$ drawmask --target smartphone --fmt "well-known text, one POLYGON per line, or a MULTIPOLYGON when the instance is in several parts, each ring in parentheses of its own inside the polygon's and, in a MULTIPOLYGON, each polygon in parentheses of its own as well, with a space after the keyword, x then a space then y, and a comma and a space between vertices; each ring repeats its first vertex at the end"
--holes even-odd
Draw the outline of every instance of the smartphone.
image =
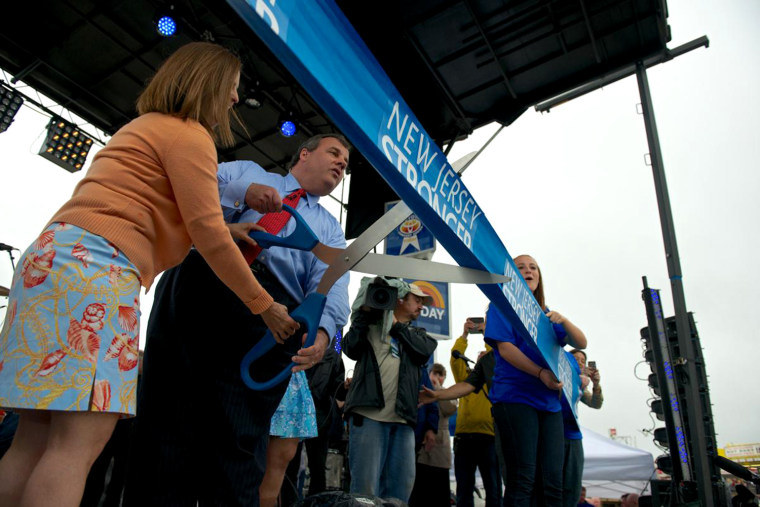
POLYGON ((597 368, 596 363, 596 361, 589 361, 588 363, 588 367, 591 368, 595 369, 597 368))
POLYGON ((471 317, 467 319, 469 319, 474 325, 469 331, 470 334, 483 334, 484 328, 484 317, 471 317))

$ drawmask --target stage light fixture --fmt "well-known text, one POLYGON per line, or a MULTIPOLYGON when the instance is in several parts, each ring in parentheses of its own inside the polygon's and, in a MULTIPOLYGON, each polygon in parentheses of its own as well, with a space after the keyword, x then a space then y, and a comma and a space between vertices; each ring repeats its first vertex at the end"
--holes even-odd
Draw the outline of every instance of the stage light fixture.
POLYGON ((0 82, 0 133, 5 132, 10 126, 16 114, 23 103, 23 99, 20 93, 0 82))
POLYGON ((259 97, 253 95, 249 95, 245 98, 244 103, 245 105, 252 109, 259 109, 262 105, 263 104, 259 97))
POLYGON ((176 34, 177 26, 174 15, 174 6, 170 5, 167 9, 163 9, 159 12, 158 12, 154 18, 155 26, 158 34, 164 37, 171 37, 176 34))
POLYGON ((168 16, 161 16, 156 23, 157 32, 161 35, 165 37, 169 37, 173 36, 176 32, 177 27, 176 23, 172 17, 168 16))
POLYGON ((76 172, 82 168, 92 145, 93 140, 80 131, 77 126, 58 117, 52 117, 47 128, 48 132, 45 141, 41 147, 39 153, 42 157, 71 172, 76 172))
POLYGON ((673 462, 670 455, 665 454, 656 458, 655 463, 656 461, 656 467, 660 470, 666 474, 671 475, 673 474, 673 462))
POLYGON ((265 100, 264 95, 258 87, 259 83, 256 83, 256 86, 251 88, 246 91, 244 96, 243 103, 251 109, 257 109, 261 108, 265 100))
POLYGON ((664 427, 654 429, 654 440, 660 445, 664 447, 668 447, 668 438, 667 429, 664 427))
POLYGON ((278 122, 278 128, 281 134, 285 137, 290 137, 294 136, 297 132, 297 127, 296 123, 294 119, 294 115, 291 111, 287 111, 280 115, 278 122))
POLYGON ((652 400, 650 406, 652 412, 653 412, 658 420, 663 421, 665 420, 663 401, 659 398, 652 400))
POLYGON ((660 392, 659 385, 657 377, 655 373, 653 373, 648 376, 648 384, 655 394, 655 395, 660 396, 660 392))

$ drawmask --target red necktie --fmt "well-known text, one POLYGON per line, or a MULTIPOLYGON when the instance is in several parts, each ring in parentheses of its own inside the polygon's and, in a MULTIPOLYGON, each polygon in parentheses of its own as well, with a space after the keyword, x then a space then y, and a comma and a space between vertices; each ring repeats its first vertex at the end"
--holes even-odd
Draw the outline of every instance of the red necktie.
MULTIPOLYGON (((275 235, 282 229, 291 217, 290 213, 284 210, 279 212, 264 214, 257 223, 257 224, 265 228, 268 233, 275 235)), ((263 249, 258 246, 252 246, 242 242, 240 247, 246 261, 250 266, 263 249)), ((304 189, 298 189, 284 198, 282 202, 290 206, 295 209, 300 199, 306 193, 304 189)))

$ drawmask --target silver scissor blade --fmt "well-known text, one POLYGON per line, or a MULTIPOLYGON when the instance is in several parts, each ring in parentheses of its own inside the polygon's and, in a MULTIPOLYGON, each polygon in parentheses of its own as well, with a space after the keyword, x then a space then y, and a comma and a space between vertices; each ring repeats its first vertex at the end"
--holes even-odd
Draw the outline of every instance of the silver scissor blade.
MULTIPOLYGON (((413 258, 367 253, 362 260, 352 267, 350 271, 386 276, 409 278, 430 281, 476 284, 505 283, 512 281, 510 277, 492 273, 487 271, 413 258)), ((330 247, 319 242, 312 251, 318 259, 329 265, 345 253, 345 249, 330 247)))
POLYGON ((361 261, 350 269, 354 271, 371 274, 429 281, 474 284, 483 284, 506 283, 511 281, 511 277, 491 273, 487 271, 413 258, 368 253, 361 261))
POLYGON ((316 292, 326 295, 335 282, 344 274, 352 269, 364 256, 412 213, 411 209, 402 201, 401 201, 368 228, 347 247, 341 255, 337 256, 329 265, 318 285, 316 292))
POLYGON ((340 256, 344 255, 346 249, 327 246, 320 242, 318 242, 316 246, 312 249, 312 253, 321 261, 329 266, 340 256))

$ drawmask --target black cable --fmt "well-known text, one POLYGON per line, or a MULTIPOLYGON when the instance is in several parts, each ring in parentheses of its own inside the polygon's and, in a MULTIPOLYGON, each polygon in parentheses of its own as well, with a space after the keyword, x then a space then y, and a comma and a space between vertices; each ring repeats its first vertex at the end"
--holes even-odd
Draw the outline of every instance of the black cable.
POLYGON ((644 381, 648 381, 648 378, 643 378, 638 376, 637 373, 637 368, 642 364, 649 364, 644 360, 642 360, 635 364, 633 368, 633 372, 634 376, 636 379, 644 381))

